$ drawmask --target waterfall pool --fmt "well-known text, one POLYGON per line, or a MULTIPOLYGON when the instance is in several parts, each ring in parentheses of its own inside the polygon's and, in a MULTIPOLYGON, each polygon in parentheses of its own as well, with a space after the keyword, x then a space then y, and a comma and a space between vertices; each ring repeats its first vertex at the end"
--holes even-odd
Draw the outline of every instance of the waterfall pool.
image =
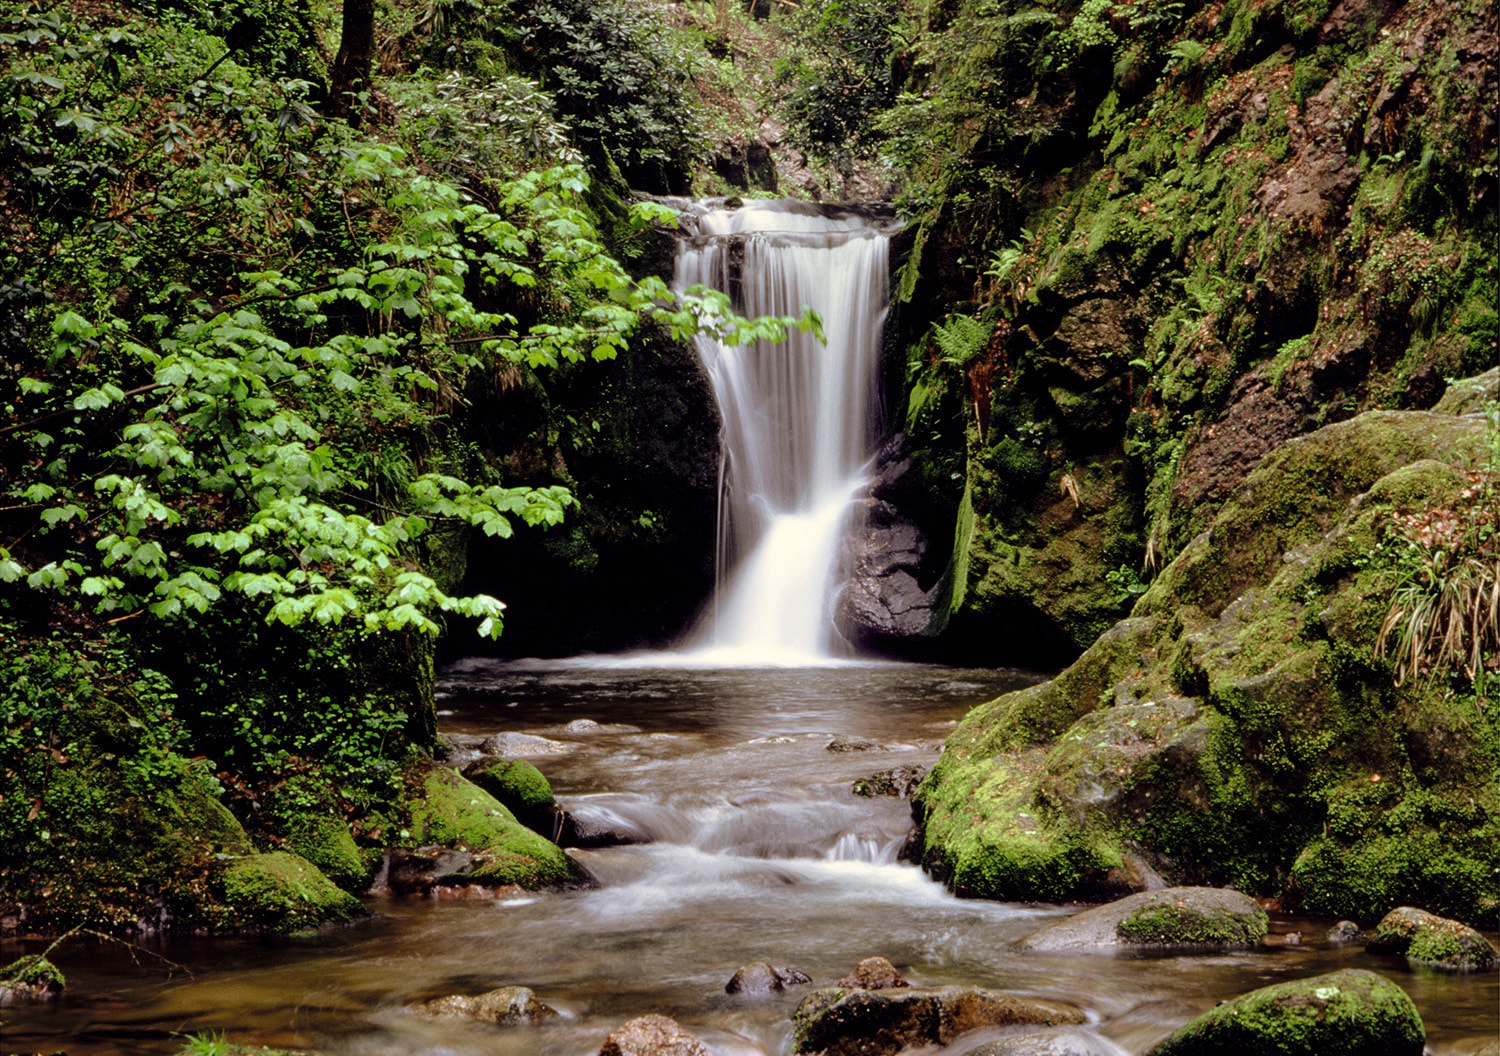
POLYGON ((370 921, 313 935, 274 939, 178 939, 151 947, 192 975, 112 944, 74 938, 55 953, 72 989, 53 1005, 0 1009, 0 1051, 94 1056, 177 1052, 186 1033, 222 1032, 233 1041, 375 1056, 593 1056, 609 1029, 652 1011, 674 1016, 721 1056, 784 1056, 790 1051, 791 1013, 809 986, 759 1000, 726 995, 724 986, 739 966, 760 961, 801 969, 818 985, 834 982, 864 956, 883 954, 916 984, 965 983, 1067 1000, 1087 1011, 1089 1035, 1101 1052, 1140 1053, 1190 1017, 1237 993, 1270 983, 1347 967, 1370 967, 1396 980, 1418 1003, 1434 1056, 1469 1055, 1500 1032, 1500 976, 1416 972, 1401 961, 1322 941, 1332 921, 1275 917, 1268 943, 1256 950, 1190 955, 1043 955, 1015 951, 1011 943, 1070 908, 958 900, 896 856, 911 821, 907 802, 853 795, 852 781, 892 767, 931 765, 946 735, 970 706, 1033 680, 1022 672, 856 663, 800 668, 719 669, 659 658, 559 663, 462 662, 445 672, 440 685, 444 732, 463 736, 523 730, 558 742, 556 754, 533 757, 571 812, 635 830, 651 842, 574 852, 600 882, 595 890, 531 894, 489 902, 372 898, 370 921), (543 1026, 508 1028, 422 1019, 406 1010, 413 1002, 448 993, 475 994, 502 985, 526 985, 564 1015, 543 1026))

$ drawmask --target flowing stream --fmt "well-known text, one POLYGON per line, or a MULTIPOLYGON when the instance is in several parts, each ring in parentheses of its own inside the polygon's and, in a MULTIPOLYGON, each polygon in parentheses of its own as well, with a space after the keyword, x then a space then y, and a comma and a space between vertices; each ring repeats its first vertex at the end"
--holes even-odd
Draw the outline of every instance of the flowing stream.
POLYGON ((863 483, 872 454, 881 344, 888 299, 888 239, 884 225, 854 212, 793 202, 748 202, 733 208, 692 208, 686 219, 693 236, 680 242, 675 268, 677 289, 701 285, 730 292, 736 310, 745 316, 796 316, 809 307, 821 316, 826 343, 794 330, 785 341, 734 347, 705 336, 697 342, 720 411, 722 446, 718 556, 721 584, 688 648, 722 662, 795 665, 821 661, 842 652, 833 629, 830 607, 850 501, 863 483))
POLYGON ((490 903, 370 898, 374 918, 358 925, 287 939, 177 940, 155 949, 193 971, 190 977, 114 946, 74 939, 55 953, 73 988, 54 1006, 0 1009, 0 1052, 112 1056, 176 1052, 181 1033, 218 1030, 237 1041, 378 1056, 592 1056, 613 1027, 647 1011, 674 1015, 721 1056, 787 1056, 792 1011, 809 986, 764 1000, 728 996, 723 986, 739 966, 756 961, 795 967, 827 986, 866 955, 885 954, 916 984, 975 984, 1069 1000, 1089 1012, 1088 1040, 1101 1053, 1138 1053, 1222 998, 1272 982, 1350 966, 1370 966, 1396 979, 1417 1000, 1434 1054, 1467 1054, 1497 1033, 1498 975, 1456 976, 1411 971, 1403 962, 1322 941, 1330 922, 1277 918, 1269 944, 1259 950, 1186 956, 1042 955, 1014 951, 1010 943, 1068 909, 955 899, 895 855, 910 825, 906 802, 853 796, 850 782, 879 770, 934 762, 940 741, 970 706, 1030 680, 1017 672, 854 664, 809 669, 669 670, 569 663, 521 664, 472 660, 446 672, 441 686, 444 729, 464 736, 523 730, 558 742, 555 754, 533 756, 571 812, 650 838, 647 843, 574 852, 600 882, 594 890, 533 894, 490 903), (444 993, 472 994, 509 984, 528 986, 565 1015, 545 1026, 509 1028, 422 1019, 407 1006, 444 993), (1302 932, 1301 945, 1283 943, 1289 929, 1302 932))

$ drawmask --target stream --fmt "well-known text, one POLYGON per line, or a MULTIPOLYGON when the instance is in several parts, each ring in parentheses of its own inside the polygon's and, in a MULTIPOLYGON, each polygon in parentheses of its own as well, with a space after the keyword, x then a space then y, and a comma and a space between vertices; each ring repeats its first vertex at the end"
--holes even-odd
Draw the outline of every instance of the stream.
POLYGON ((153 957, 113 944, 74 940, 53 955, 70 980, 69 995, 51 1005, 0 1009, 0 1053, 141 1054, 177 1052, 186 1033, 221 1032, 237 1042, 376 1056, 592 1056, 614 1026, 649 1011, 673 1015, 720 1056, 786 1056, 791 1046, 790 1013, 810 986, 759 1000, 728 995, 723 987, 739 966, 758 961, 797 968, 827 986, 867 955, 884 954, 916 985, 964 983, 1071 1001, 1087 1010, 1090 1044, 1101 1053, 1139 1053, 1215 1002, 1258 986, 1344 967, 1372 967, 1398 981, 1418 1003, 1434 1055, 1470 1054, 1500 1033, 1500 976, 1416 972, 1402 961, 1323 941, 1329 921, 1274 916, 1268 944, 1257 950, 1183 956, 1051 955, 1017 952, 1010 944, 1070 909, 960 900, 896 857, 910 826, 907 802, 852 795, 852 781, 899 765, 932 765, 942 740, 969 707, 1035 679, 1023 672, 835 662, 816 667, 721 669, 605 662, 508 662, 472 660, 444 671, 439 688, 443 732, 462 737, 524 731, 558 742, 553 754, 531 756, 574 815, 651 841, 573 852, 598 880, 598 888, 482 902, 370 897, 370 921, 290 939, 173 940, 150 950, 191 971, 169 971, 153 957), (543 1026, 508 1028, 418 1018, 405 1007, 438 994, 481 992, 502 985, 526 985, 564 1015, 543 1026))

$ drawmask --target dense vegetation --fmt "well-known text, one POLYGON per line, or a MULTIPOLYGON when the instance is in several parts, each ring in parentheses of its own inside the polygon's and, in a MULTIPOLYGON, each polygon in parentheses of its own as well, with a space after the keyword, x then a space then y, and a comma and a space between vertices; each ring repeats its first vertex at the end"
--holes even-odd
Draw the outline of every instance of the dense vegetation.
MULTIPOLYGON (((1420 410, 1496 361, 1496 11, 1481 0, 1176 2, 915 0, 758 5, 521 0, 377 6, 371 76, 347 99, 332 88, 340 10, 294 0, 29 3, 0 2, 0 403, 0 639, 0 920, 138 926, 292 926, 232 892, 305 882, 292 850, 353 891, 380 850, 410 839, 445 793, 422 761, 434 747, 433 657, 459 634, 500 634, 503 597, 519 615, 503 640, 526 652, 635 644, 680 624, 711 579, 712 411, 681 337, 710 324, 747 338, 787 324, 725 319, 720 302, 670 297, 653 224, 667 211, 628 193, 889 192, 907 219, 890 398, 918 481, 910 515, 933 540, 931 578, 945 593, 926 651, 988 662, 1109 656, 1077 677, 1096 701, 1138 666, 1141 686, 1201 703, 1226 827, 1186 834, 1165 807, 1124 834, 1172 851, 1183 873, 1281 892, 1297 858, 1311 905, 1351 912, 1433 879, 1415 865, 1359 897, 1328 877, 1440 844, 1458 848, 1444 905, 1474 915, 1496 810, 1482 773, 1495 757, 1495 457, 1468 430, 1453 475, 1425 477, 1356 526, 1377 555, 1362 562, 1322 538, 1351 496, 1327 481, 1265 515, 1299 523, 1226 572, 1192 545, 1249 501, 1240 490, 1264 455, 1369 410, 1420 410), (1267 643, 1209 670, 1233 588, 1259 590, 1272 619, 1301 621, 1285 641, 1338 661, 1317 690, 1375 710, 1365 728, 1402 747, 1376 791, 1343 770, 1293 781, 1308 745, 1242 769, 1245 737, 1292 739, 1293 708, 1245 705, 1243 684, 1289 658, 1267 643), (1283 550, 1325 544, 1331 551, 1311 580, 1272 574, 1283 550), (1134 658, 1094 642, 1135 607, 1134 658), (1317 625, 1311 602, 1355 598, 1359 619, 1317 625), (1333 833, 1316 847, 1278 822, 1297 811, 1333 833), (1239 856, 1233 843, 1276 828, 1265 854, 1239 856), (1454 806, 1456 786, 1483 784, 1477 814, 1454 806), (1422 744, 1422 722, 1452 733, 1422 744)), ((1061 825, 1060 887, 984 890, 1028 897, 1074 894, 1120 855, 1107 825, 1061 825)), ((973 742, 1033 754, 1089 713, 1041 694, 973 742)), ((1049 794, 1085 760, 1057 757, 1053 786, 1005 785, 997 800, 1049 794)), ((1364 488, 1403 468, 1371 455, 1364 488)))

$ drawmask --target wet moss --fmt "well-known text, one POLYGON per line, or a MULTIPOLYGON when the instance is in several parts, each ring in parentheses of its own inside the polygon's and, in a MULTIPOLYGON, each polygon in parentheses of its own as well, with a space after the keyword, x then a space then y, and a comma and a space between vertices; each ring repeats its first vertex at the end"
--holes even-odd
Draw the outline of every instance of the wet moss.
POLYGON ((333 815, 301 815, 287 824, 287 847, 315 865, 341 888, 357 892, 367 886, 371 873, 371 863, 357 846, 347 823, 333 815))
POLYGON ((1274 1054, 1281 1056, 1421 1056, 1426 1033, 1414 1003, 1397 984, 1373 972, 1350 969, 1263 988, 1233 999, 1196 1018, 1148 1052, 1148 1056, 1216 1056, 1221 1053, 1274 1054))
POLYGON ((423 776, 420 796, 411 805, 411 838, 415 844, 442 844, 471 852, 479 862, 473 870, 453 879, 468 883, 515 884, 530 888, 564 884, 577 879, 577 870, 559 847, 523 826, 499 800, 449 768, 434 766, 423 776))
POLYGON ((1268 931, 1268 921, 1264 913, 1249 919, 1234 914, 1196 911, 1168 901, 1143 906, 1116 925, 1116 933, 1121 940, 1136 945, 1252 946, 1258 944, 1268 931))
POLYGON ((224 869, 217 882, 222 904, 220 925, 231 930, 261 930, 275 932, 292 932, 331 923, 350 921, 364 912, 359 901, 340 889, 312 863, 292 852, 278 851, 244 857, 231 863, 224 869))

